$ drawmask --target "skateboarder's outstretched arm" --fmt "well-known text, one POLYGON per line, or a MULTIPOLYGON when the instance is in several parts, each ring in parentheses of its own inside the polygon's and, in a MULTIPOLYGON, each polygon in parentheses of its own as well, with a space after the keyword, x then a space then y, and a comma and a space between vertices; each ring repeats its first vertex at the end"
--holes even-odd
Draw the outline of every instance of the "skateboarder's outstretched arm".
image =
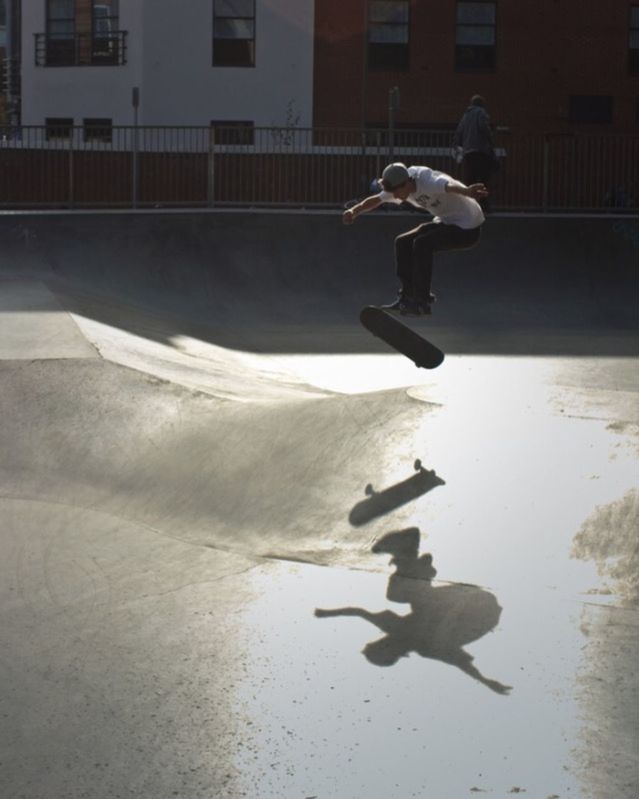
POLYGON ((452 193, 476 199, 487 197, 489 193, 486 187, 483 183, 477 183, 466 186, 456 181, 457 182, 449 182, 446 186, 445 191, 448 193, 452 193))
POLYGON ((342 218, 343 224, 352 224, 357 216, 362 213, 365 213, 373 210, 383 203, 382 202, 380 195, 371 195, 347 210, 343 212, 342 218))

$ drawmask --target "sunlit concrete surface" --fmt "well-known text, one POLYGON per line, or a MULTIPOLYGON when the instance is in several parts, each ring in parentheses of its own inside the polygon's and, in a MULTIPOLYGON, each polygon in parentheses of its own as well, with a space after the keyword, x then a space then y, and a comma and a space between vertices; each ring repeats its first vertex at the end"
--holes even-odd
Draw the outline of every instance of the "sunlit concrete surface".
POLYGON ((639 355, 636 253, 608 221, 489 220, 480 249, 442 257, 436 268, 437 305, 432 319, 416 323, 448 356, 436 372, 420 370, 370 337, 356 321, 360 306, 392 297, 392 236, 415 219, 378 214, 346 232, 338 217, 191 214, 178 216, 12 216, 0 219, 0 605, 0 753, 0 796, 33 799, 134 797, 379 799, 529 796, 533 799, 635 799, 639 791, 639 549, 639 355))
POLYGON ((3 282, 0 294, 0 314, 2 314, 2 334, 0 338, 0 358, 10 360, 15 359, 70 358, 97 357, 97 354, 84 337, 71 317, 58 303, 54 294, 41 283, 36 281, 7 280, 3 282))

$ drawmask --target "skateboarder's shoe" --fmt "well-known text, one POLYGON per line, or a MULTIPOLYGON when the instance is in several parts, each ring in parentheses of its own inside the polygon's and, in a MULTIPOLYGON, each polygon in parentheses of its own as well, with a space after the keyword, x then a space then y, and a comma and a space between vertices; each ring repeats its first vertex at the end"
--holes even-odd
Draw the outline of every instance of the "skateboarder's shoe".
POLYGON ((429 315, 432 313, 430 303, 420 300, 405 300, 399 310, 400 314, 407 316, 416 316, 429 315))
POLYGON ((432 312, 431 305, 437 301, 436 295, 431 292, 422 296, 418 296, 412 300, 413 307, 417 307, 419 310, 419 315, 430 315, 432 312))
POLYGON ((421 294, 417 294, 414 298, 418 305, 431 305, 437 302, 437 296, 431 292, 421 294))
POLYGON ((400 292, 397 297, 396 300, 391 303, 385 304, 378 307, 387 312, 392 312, 401 313, 403 308, 408 301, 407 297, 404 293, 400 292))
POLYGON ((414 316, 427 315, 431 313, 430 306, 428 302, 417 301, 400 294, 394 302, 389 304, 380 306, 381 309, 387 312, 392 312, 407 316, 414 316))

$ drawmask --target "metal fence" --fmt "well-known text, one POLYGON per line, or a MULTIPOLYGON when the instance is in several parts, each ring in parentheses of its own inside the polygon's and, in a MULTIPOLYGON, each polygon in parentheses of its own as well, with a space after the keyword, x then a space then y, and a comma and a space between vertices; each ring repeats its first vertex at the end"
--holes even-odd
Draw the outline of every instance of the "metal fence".
MULTIPOLYGON (((69 125, 0 128, 0 208, 201 207, 214 206, 334 208, 371 193, 371 184, 389 161, 429 165, 461 179, 461 168, 453 157, 450 131, 430 130, 260 128, 244 125, 228 127, 112 127, 108 120, 86 120, 82 128, 69 125)), ((490 183, 493 210, 559 212, 636 212, 639 208, 639 136, 609 135, 526 135, 499 133, 495 142, 500 166, 490 183)))

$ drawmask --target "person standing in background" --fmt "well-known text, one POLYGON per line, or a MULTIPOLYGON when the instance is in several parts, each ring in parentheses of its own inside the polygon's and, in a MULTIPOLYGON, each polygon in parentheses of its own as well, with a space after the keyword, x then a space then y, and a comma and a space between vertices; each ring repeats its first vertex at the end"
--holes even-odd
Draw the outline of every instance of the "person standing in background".
MULTIPOLYGON (((490 118, 486 110, 484 98, 479 95, 474 95, 471 99, 469 105, 458 124, 453 140, 453 146, 461 155, 463 171, 463 182, 467 185, 481 183, 488 187, 492 173, 496 170, 496 159, 491 130, 490 118)), ((487 198, 479 201, 485 211, 487 198)))

